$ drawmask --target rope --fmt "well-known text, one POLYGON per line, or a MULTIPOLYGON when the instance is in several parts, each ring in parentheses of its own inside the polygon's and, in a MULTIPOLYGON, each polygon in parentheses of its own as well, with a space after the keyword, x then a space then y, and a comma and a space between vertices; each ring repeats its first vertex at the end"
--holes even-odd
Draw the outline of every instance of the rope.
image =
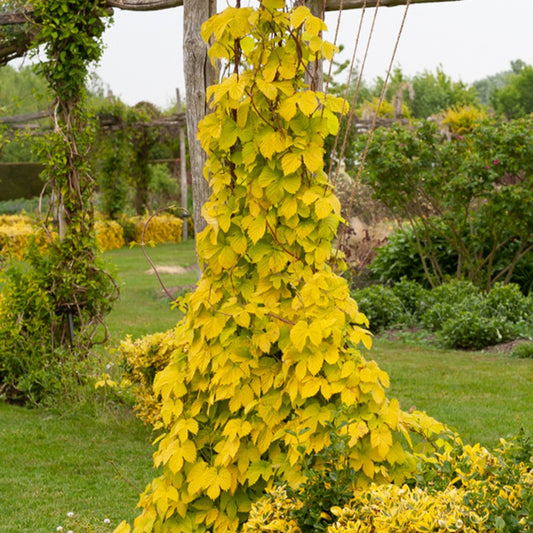
MULTIPOLYGON (((336 46, 337 42, 340 25, 342 11, 343 9, 344 0, 340 0, 340 3, 338 13, 337 22, 333 44, 336 46)), ((331 77, 331 73, 333 64, 332 60, 329 65, 328 74, 326 80, 326 84, 324 94, 328 94, 329 85, 331 77)), ((323 0, 322 5, 322 10, 321 17, 324 21, 325 15, 326 0, 323 0)), ((365 0, 365 5, 367 1, 365 0)))
MULTIPOLYGON (((373 31, 374 23, 373 23, 367 44, 364 59, 358 80, 355 93, 347 120, 347 126, 341 149, 341 153, 339 157, 339 163, 337 166, 335 177, 331 180, 331 175, 333 166, 333 162, 336 154, 340 133, 340 129, 336 136, 334 146, 330 158, 330 165, 328 171, 328 175, 334 186, 338 178, 340 163, 344 154, 348 132, 354 112, 355 103, 358 97, 368 50, 373 31)), ((356 39, 352 55, 349 72, 344 95, 343 109, 348 97, 348 93, 354 68, 356 55, 367 6, 367 0, 364 0, 363 8, 356 39)), ((340 19, 340 12, 339 14, 339 21, 340 19)))
MULTIPOLYGON (((358 169, 358 173, 352 191, 347 211, 346 220, 349 220, 353 206, 353 203, 357 189, 361 180, 362 173, 366 159, 375 129, 380 109, 384 99, 388 83, 393 66, 399 43, 404 27, 411 0, 407 0, 406 5, 401 23, 389 65, 383 85, 378 105, 376 108, 361 161, 358 169)), ((347 224, 344 224, 341 229, 336 251, 337 255, 345 237, 347 224)))

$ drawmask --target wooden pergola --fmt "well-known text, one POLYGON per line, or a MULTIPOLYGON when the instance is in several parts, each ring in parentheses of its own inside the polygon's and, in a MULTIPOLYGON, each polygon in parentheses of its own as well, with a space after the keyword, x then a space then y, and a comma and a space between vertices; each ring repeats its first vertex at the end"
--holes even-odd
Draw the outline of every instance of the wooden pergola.
MULTIPOLYGON (((201 208, 209 196, 208 186, 202 175, 205 159, 205 155, 196 138, 196 133, 199 121, 207 114, 206 88, 216 82, 216 74, 207 57, 207 46, 202 40, 200 31, 202 23, 216 13, 217 4, 216 0, 106 0, 106 5, 110 10, 117 9, 135 11, 151 11, 183 6, 184 10, 183 34, 184 68, 186 91, 186 117, 193 188, 193 203, 195 231, 201 231, 205 226, 205 222, 201 215, 201 208)), ((20 9, 8 9, 0 7, 0 66, 26 53, 37 33, 38 21, 34 20, 32 11, 28 4, 20 2, 20 9)), ((320 16, 326 11, 336 11, 377 7, 389 7, 405 5, 457 1, 462 0, 300 0, 307 4, 315 15, 320 16)))

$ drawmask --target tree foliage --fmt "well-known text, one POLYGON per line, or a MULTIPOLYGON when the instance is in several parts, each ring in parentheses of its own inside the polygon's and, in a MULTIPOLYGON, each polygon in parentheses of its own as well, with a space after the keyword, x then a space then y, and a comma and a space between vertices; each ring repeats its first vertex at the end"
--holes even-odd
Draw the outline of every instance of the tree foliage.
POLYGON ((507 84, 503 87, 495 91, 492 97, 492 103, 496 112, 503 114, 510 119, 524 117, 533 112, 533 66, 524 64, 522 61, 513 62, 513 72, 507 77, 507 84))
POLYGON ((531 203, 531 191, 533 187, 532 119, 530 117, 509 122, 486 120, 477 122, 471 131, 447 140, 434 122, 425 121, 406 127, 396 124, 389 129, 381 128, 376 131, 368 154, 364 178, 372 187, 377 197, 387 205, 397 218, 408 222, 427 278, 432 285, 439 285, 450 272, 444 263, 449 257, 440 249, 443 245, 453 252, 456 259, 454 267, 457 279, 464 277, 487 289, 496 281, 509 281, 516 266, 533 248, 531 229, 533 225, 531 203))
POLYGON ((4 385, 25 394, 27 399, 35 399, 32 393, 37 387, 42 389, 36 399, 55 391, 55 384, 44 386, 43 374, 53 376, 58 360, 73 362, 86 357, 94 341, 94 336, 115 295, 115 285, 96 260, 93 204, 94 182, 86 158, 91 135, 84 109, 86 76, 89 63, 99 59, 102 49, 101 36, 104 29, 106 13, 98 1, 35 0, 34 7, 40 23, 38 42, 44 42, 47 60, 39 65, 53 96, 53 130, 44 136, 39 146, 39 154, 45 164, 44 173, 53 195, 55 211, 49 214, 59 221, 59 238, 51 230, 51 220, 43 219, 43 226, 48 232, 48 246, 45 251, 33 248, 29 250, 26 265, 19 265, 8 271, 2 293, 4 297, 0 307, 2 348, 0 355, 1 376, 4 385), (27 364, 10 365, 14 357, 27 364), (33 373, 28 372, 28 365, 39 370, 33 373))

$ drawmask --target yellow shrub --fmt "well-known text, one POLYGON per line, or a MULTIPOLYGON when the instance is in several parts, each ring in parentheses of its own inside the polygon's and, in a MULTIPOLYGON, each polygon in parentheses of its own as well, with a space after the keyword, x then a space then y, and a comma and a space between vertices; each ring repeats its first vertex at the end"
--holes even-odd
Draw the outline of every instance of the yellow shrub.
MULTIPOLYGON (((421 456, 420 467, 424 474, 423 486, 415 486, 373 483, 364 489, 355 491, 351 500, 345 505, 323 509, 322 515, 329 524, 326 533, 405 533, 426 532, 487 533, 497 531, 531 531, 531 521, 528 510, 528 502, 533 498, 533 471, 531 462, 516 460, 518 444, 502 441, 502 447, 492 453, 479 445, 464 445, 456 435, 454 446, 446 442, 435 455, 421 456)), ((250 533, 291 531, 297 533, 301 531, 291 515, 295 510, 300 509, 307 504, 305 490, 300 491, 297 496, 289 497, 283 487, 270 492, 253 506, 243 532, 250 533)))
POLYGON ((0 226, 10 226, 22 224, 26 224, 30 225, 34 224, 34 220, 29 216, 25 214, 17 214, 15 215, 0 215, 0 226))
POLYGON ((152 386, 155 374, 164 368, 168 363, 171 354, 177 347, 176 336, 173 329, 166 332, 161 332, 145 336, 134 341, 129 336, 122 341, 118 349, 125 372, 125 378, 134 388, 137 415, 145 424, 157 425, 160 419, 161 401, 155 396, 152 386))
POLYGON ((49 239, 43 229, 31 223, 31 219, 20 217, 16 221, 14 217, 6 223, 0 219, 0 255, 11 258, 19 259, 23 259, 25 255, 27 247, 31 238, 34 238, 39 249, 44 249, 49 239))
POLYGON ((472 106, 465 106, 461 107, 454 107, 447 110, 444 115, 443 124, 447 124, 452 132, 459 135, 470 133, 477 123, 487 118, 487 113, 482 109, 472 106))
POLYGON ((122 248, 125 244, 122 226, 118 222, 111 220, 97 220, 95 223, 95 227, 96 239, 98 248, 102 251, 117 249, 122 248))
POLYGON ((150 242, 156 243, 181 242, 183 219, 168 215, 157 215, 152 217, 135 217, 131 219, 135 224, 135 241, 140 243, 143 239, 145 243, 150 242), (144 239, 143 237, 144 230, 144 239))

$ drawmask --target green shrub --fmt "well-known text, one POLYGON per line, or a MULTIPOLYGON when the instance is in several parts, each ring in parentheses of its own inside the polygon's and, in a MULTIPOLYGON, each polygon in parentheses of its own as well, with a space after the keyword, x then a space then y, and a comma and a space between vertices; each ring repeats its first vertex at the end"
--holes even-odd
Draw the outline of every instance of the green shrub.
POLYGON ((533 342, 527 342, 520 344, 513 348, 511 355, 514 357, 526 359, 533 359, 533 342))
POLYGON ((25 261, 11 261, 2 272, 0 299, 0 393, 9 400, 24 403, 40 403, 47 399, 70 392, 83 380, 84 364, 90 362, 89 349, 97 341, 94 337, 99 320, 91 318, 97 313, 108 314, 116 295, 116 287, 111 277, 104 271, 92 266, 78 265, 69 272, 70 278, 58 267, 60 248, 64 243, 52 243, 45 249, 39 248, 34 241, 29 246, 25 261), (81 284, 88 281, 87 288, 77 294, 77 306, 63 303, 69 294, 72 278, 81 284))
POLYGON ((393 288, 393 292, 400 300, 406 312, 410 314, 414 321, 419 322, 421 318, 428 306, 427 302, 429 291, 420 284, 412 280, 403 277, 399 282, 394 284, 393 288))
POLYGON ((420 258, 411 234, 408 230, 399 230, 388 237, 386 244, 378 248, 376 256, 368 267, 369 271, 373 278, 385 283, 390 283, 399 282, 401 279, 406 278, 422 284, 426 287, 429 287, 420 258))
POLYGON ((361 310, 369 319, 371 331, 376 333, 388 328, 402 328, 406 326, 419 326, 424 329, 437 334, 437 340, 446 347, 461 349, 480 349, 531 334, 533 321, 533 296, 525 297, 517 285, 497 283, 489 293, 485 293, 469 281, 452 280, 432 290, 428 290, 416 282, 404 278, 391 288, 383 285, 376 285, 354 291, 353 294, 361 310))
POLYGON ((374 333, 380 332, 385 329, 405 326, 411 322, 410 316, 399 297, 394 292, 392 288, 382 285, 373 285, 362 289, 358 289, 353 292, 353 297, 356 300, 361 311, 368 318, 370 330, 374 333))
POLYGON ((437 331, 442 328, 443 323, 464 310, 479 309, 482 296, 482 291, 469 282, 454 280, 433 289, 426 294, 426 299, 424 303, 425 308, 422 318, 422 322, 423 326, 431 331, 437 331))
POLYGON ((501 317, 514 322, 533 321, 533 299, 524 297, 517 284, 510 284, 496 283, 486 296, 485 304, 491 315, 501 317))
POLYGON ((517 326, 501 317, 491 317, 485 312, 483 308, 474 306, 470 308, 463 306, 455 315, 443 322, 441 330, 438 332, 438 336, 444 346, 446 347, 469 350, 478 350, 487 346, 499 344, 515 338, 518 334, 518 330, 517 326))

